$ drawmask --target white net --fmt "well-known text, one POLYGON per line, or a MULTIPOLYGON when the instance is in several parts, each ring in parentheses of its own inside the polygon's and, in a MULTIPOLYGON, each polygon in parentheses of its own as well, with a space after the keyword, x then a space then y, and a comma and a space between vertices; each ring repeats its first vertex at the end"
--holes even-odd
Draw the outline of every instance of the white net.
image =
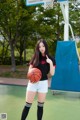
POLYGON ((45 2, 43 6, 45 9, 52 9, 54 4, 54 0, 45 0, 45 2))

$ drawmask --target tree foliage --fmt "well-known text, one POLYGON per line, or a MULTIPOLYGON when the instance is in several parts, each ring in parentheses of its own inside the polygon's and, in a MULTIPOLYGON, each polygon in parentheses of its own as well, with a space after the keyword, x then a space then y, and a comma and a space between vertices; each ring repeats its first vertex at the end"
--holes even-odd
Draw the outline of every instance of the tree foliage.
MULTIPOLYGON (((26 61, 26 54, 25 50, 29 48, 34 49, 35 47, 36 41, 40 38, 46 39, 47 42, 51 53, 52 55, 55 54, 57 40, 63 40, 63 30, 64 32, 63 16, 61 11, 60 6, 58 3, 54 5, 53 9, 44 9, 41 5, 35 6, 30 6, 30 7, 25 5, 25 0, 0 0, 0 34, 4 37, 4 41, 0 41, 0 45, 2 45, 1 49, 0 50, 0 55, 4 56, 8 55, 4 53, 6 53, 6 49, 9 53, 10 50, 13 71, 14 70, 16 69, 15 56, 15 51, 18 51, 21 65, 23 63, 22 59, 22 55, 24 51, 24 61, 26 61), (4 54, 4 55, 2 54, 3 52, 4 54), (5 46, 7 47, 4 47, 5 46)), ((70 4, 69 9, 69 20, 74 32, 75 36, 80 36, 80 25, 79 27, 80 19, 80 9, 78 8, 79 4, 70 4)), ((71 37, 71 32, 70 35, 71 37)))
MULTIPOLYGON (((9 43, 11 51, 12 67, 12 68, 14 72, 16 68, 15 64, 15 60, 14 51, 15 47, 19 41, 21 41, 20 43, 23 47, 23 40, 27 39, 29 35, 33 31, 33 27, 32 27, 34 24, 32 18, 33 18, 33 14, 32 14, 35 9, 34 7, 28 8, 30 7, 26 7, 24 3, 21 2, 21 0, 3 0, 5 1, 0 1, 0 32, 6 39, 9 43)), ((20 48, 20 52, 21 51, 23 51, 23 49, 21 50, 20 48)), ((21 52, 20 56, 23 53, 21 52)), ((21 48, 23 48, 22 46, 21 48)))

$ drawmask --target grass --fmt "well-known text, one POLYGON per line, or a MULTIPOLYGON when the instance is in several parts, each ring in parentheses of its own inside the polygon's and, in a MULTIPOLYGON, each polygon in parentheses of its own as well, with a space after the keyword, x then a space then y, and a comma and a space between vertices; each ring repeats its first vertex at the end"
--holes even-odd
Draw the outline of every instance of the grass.
POLYGON ((0 77, 13 78, 26 78, 26 76, 27 72, 25 71, 19 71, 11 72, 12 71, 8 72, 0 73, 0 77))
POLYGON ((26 79, 27 72, 28 70, 28 66, 21 66, 21 65, 16 67, 16 71, 14 72, 11 71, 11 66, 5 65, 1 65, 0 68, 0 77, 14 78, 25 78, 26 79))

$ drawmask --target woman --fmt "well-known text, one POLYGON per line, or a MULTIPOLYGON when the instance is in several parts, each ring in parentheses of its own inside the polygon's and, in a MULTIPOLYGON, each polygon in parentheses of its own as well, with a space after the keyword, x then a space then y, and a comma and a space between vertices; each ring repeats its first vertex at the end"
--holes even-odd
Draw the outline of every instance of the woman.
POLYGON ((30 80, 27 87, 26 98, 26 103, 23 110, 21 118, 21 120, 25 120, 28 115, 30 108, 33 102, 34 98, 37 92, 38 96, 38 100, 37 111, 37 120, 42 120, 43 112, 43 108, 46 96, 46 94, 48 91, 48 79, 47 75, 50 71, 51 76, 53 76, 55 72, 55 60, 51 57, 50 56, 48 52, 48 46, 46 42, 46 41, 41 39, 41 40, 38 41, 36 47, 34 55, 30 62, 29 70, 33 68, 34 67, 40 69, 42 73, 42 76, 39 82, 35 83, 31 83, 30 80))

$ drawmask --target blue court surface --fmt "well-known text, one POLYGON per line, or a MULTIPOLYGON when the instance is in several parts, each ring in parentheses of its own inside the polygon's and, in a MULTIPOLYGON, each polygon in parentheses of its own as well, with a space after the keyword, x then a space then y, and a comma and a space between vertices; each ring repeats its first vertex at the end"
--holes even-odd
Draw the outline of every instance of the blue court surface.
MULTIPOLYGON (((44 107, 44 113, 43 120, 80 120, 80 93, 74 92, 57 92, 53 95, 51 90, 49 90, 44 107)), ((5 85, 0 85, 0 116, 2 113, 6 113, 7 115, 7 120, 20 120, 22 110, 25 103, 25 99, 26 87, 21 86, 5 85)), ((37 96, 34 101, 31 109, 30 110, 27 120, 37 120, 36 116, 37 106, 37 96)))

